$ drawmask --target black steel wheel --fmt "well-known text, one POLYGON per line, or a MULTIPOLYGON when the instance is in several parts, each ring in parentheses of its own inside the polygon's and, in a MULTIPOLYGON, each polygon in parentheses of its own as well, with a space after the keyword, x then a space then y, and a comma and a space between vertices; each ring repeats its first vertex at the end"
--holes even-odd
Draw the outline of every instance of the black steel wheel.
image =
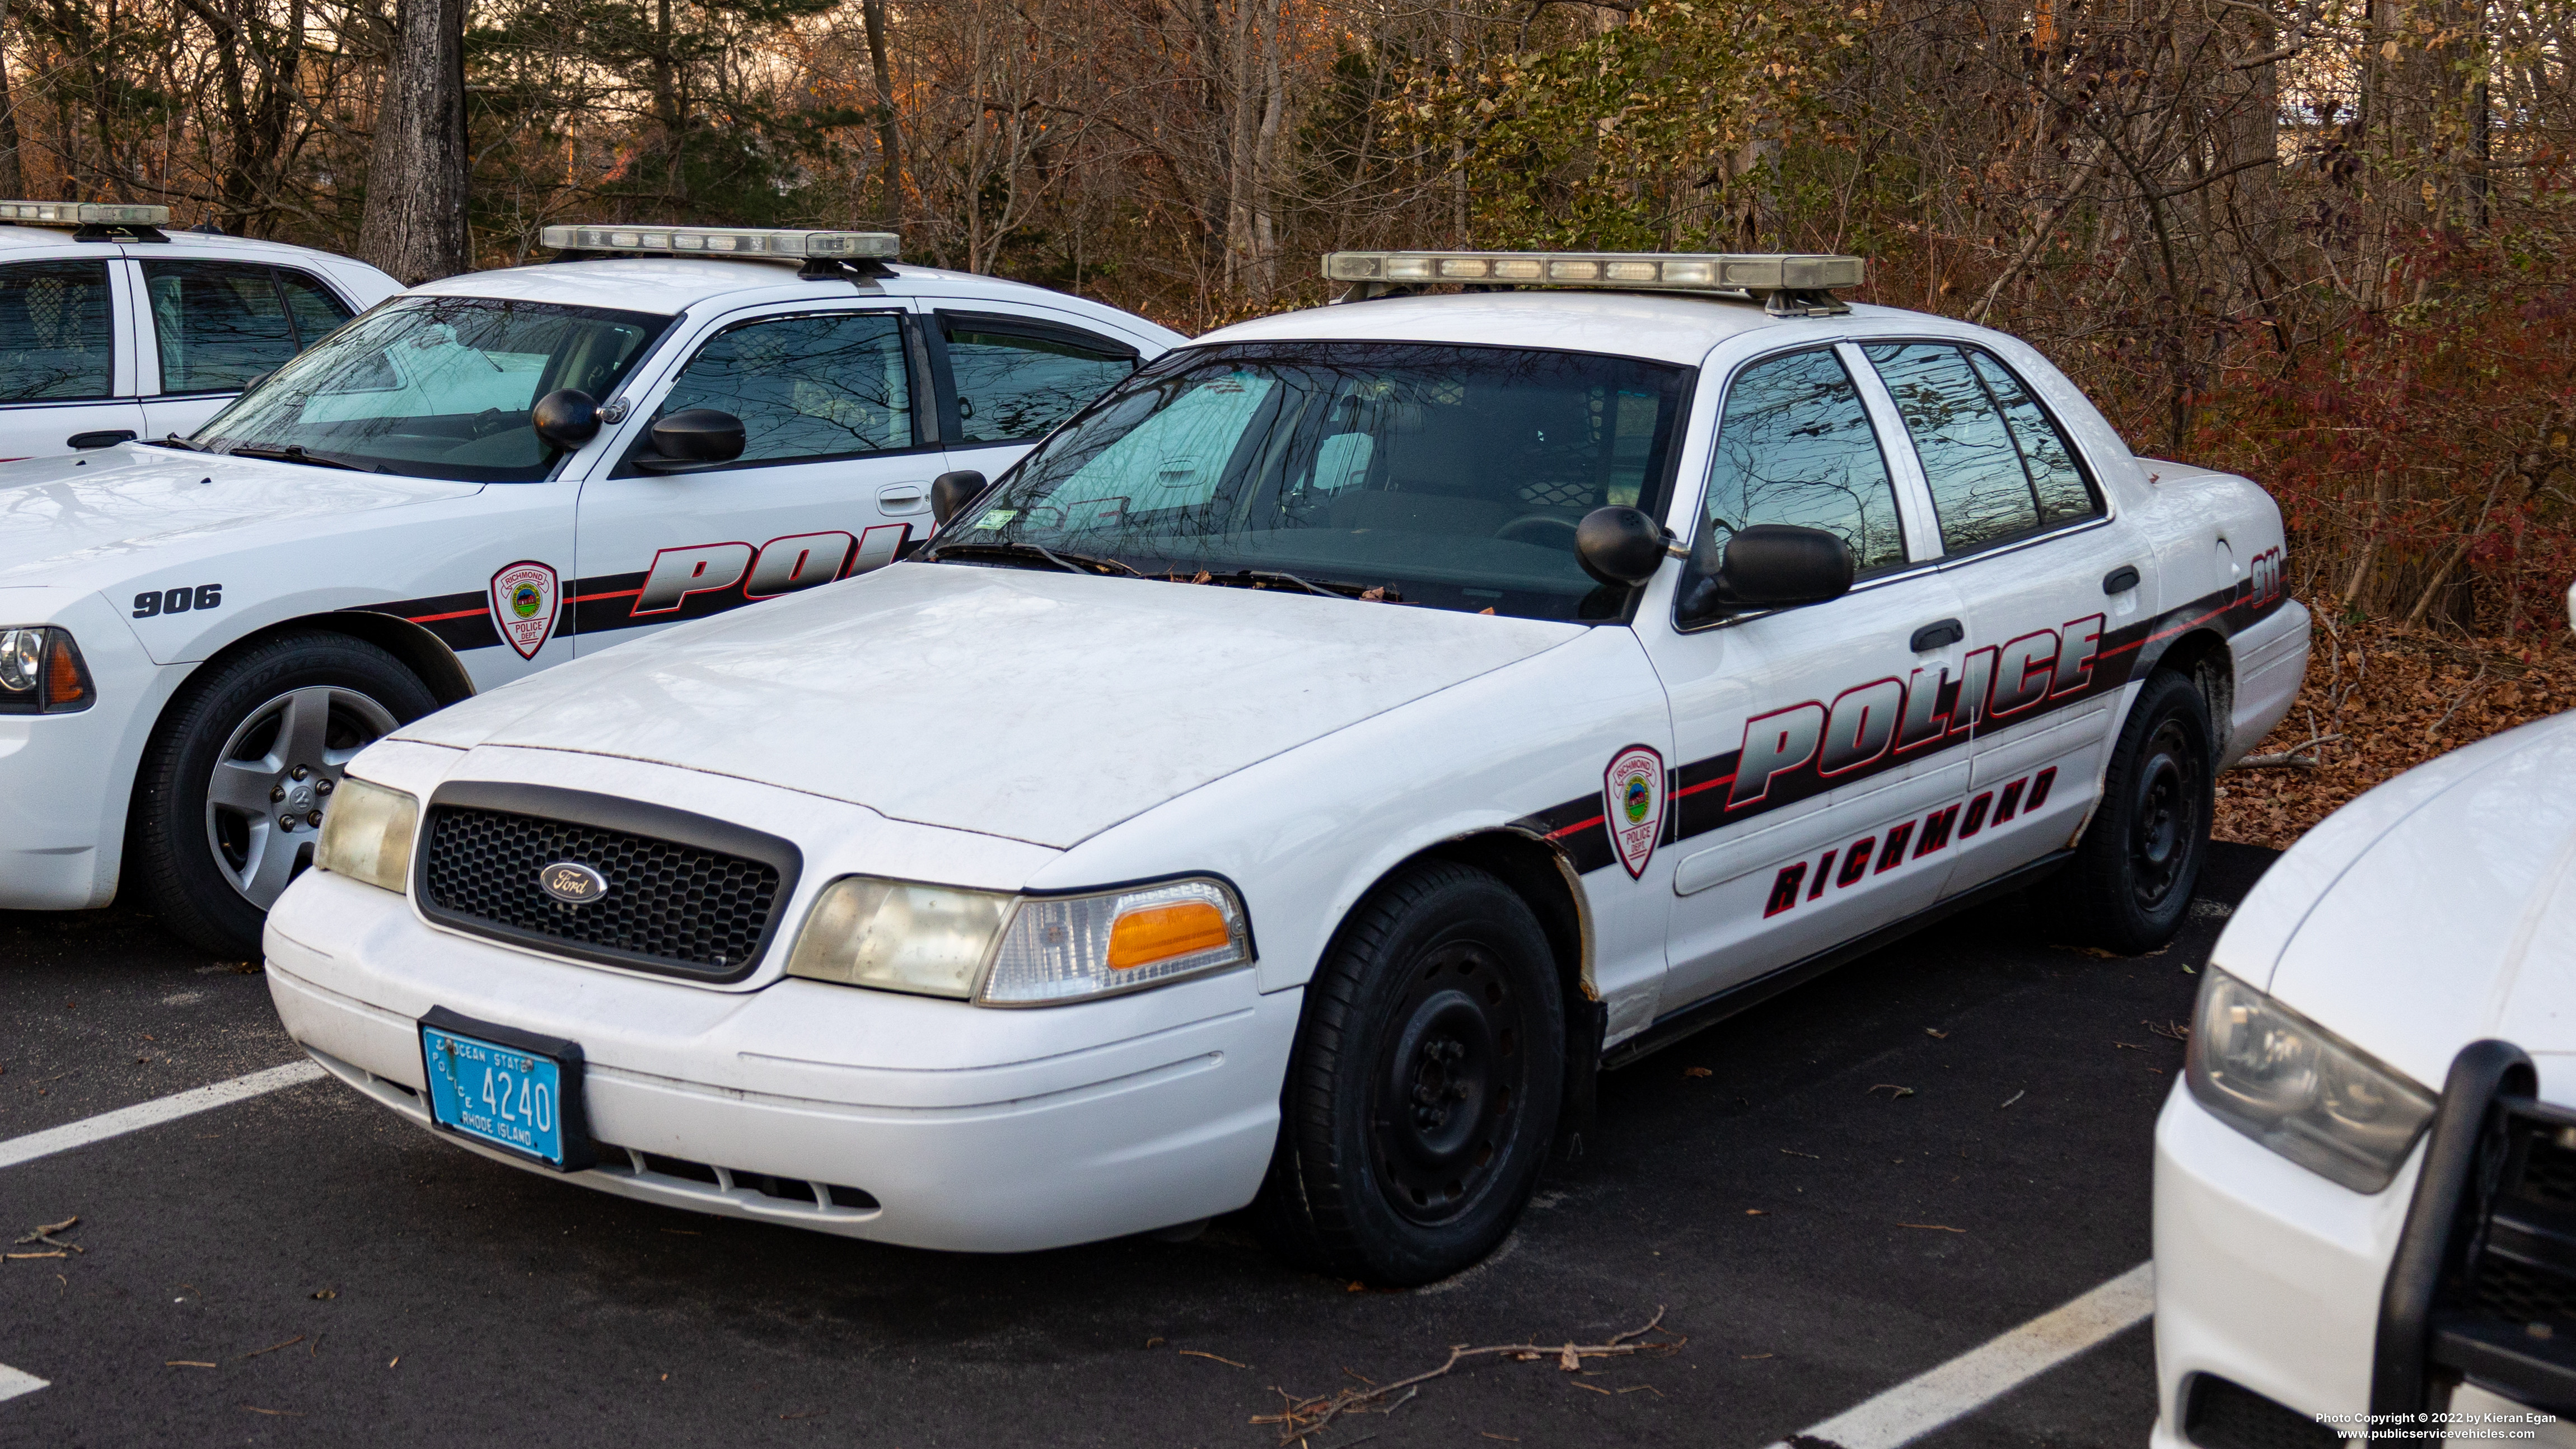
POLYGON ((2205 702, 2191 680, 2179 672, 2161 671, 2150 677, 2122 730, 2105 778, 2103 797, 2079 847, 2069 878, 2068 900, 2078 932, 2110 949, 2131 955, 2155 949, 2170 941, 2183 923, 2206 852, 2212 815, 2214 761, 2205 702))
POLYGON ((1564 1084, 1564 1016, 1561 987, 1544 934, 1527 904, 1499 879, 1465 865, 1430 861, 1388 881, 1353 913, 1313 982, 1283 1098, 1282 1136, 1257 1212, 1266 1236, 1284 1256, 1318 1270, 1399 1287, 1443 1278, 1483 1258, 1507 1234, 1528 1200, 1553 1133, 1564 1084))

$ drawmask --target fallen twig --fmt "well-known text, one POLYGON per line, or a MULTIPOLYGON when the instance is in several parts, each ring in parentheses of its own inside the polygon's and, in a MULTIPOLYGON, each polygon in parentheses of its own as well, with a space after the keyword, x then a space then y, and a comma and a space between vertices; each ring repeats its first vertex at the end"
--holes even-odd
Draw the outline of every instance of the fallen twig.
MULTIPOLYGON (((53 1248, 66 1249, 73 1253, 86 1253, 80 1245, 59 1239, 52 1235, 71 1229, 81 1219, 76 1215, 59 1222, 38 1226, 14 1241, 18 1245, 40 1243, 53 1248)), ((45 1256, 41 1254, 12 1254, 11 1257, 45 1256)), ((60 1253, 50 1255, 60 1257, 60 1253)))
POLYGON ((1181 1355, 1200 1357, 1239 1368, 1248 1368, 1248 1365, 1212 1353, 1201 1351, 1184 1349, 1176 1351, 1181 1355))
POLYGON ((1969 1230, 1947 1225, 1907 1223, 1897 1223, 1896 1226, 1910 1229, 1943 1231, 1953 1233, 1964 1234, 1969 1230))
POLYGON ((1620 1333, 1599 1344, 1544 1345, 1527 1343, 1475 1347, 1452 1345, 1447 1360, 1435 1369, 1370 1389, 1342 1389, 1332 1394, 1298 1398, 1278 1389, 1285 1404, 1281 1414, 1253 1416, 1252 1423, 1282 1425, 1282 1445, 1316 1434, 1342 1415, 1373 1412, 1386 1413, 1412 1397, 1420 1384, 1445 1376, 1471 1360, 1499 1357, 1520 1361, 1552 1361, 1565 1370, 1576 1367, 1582 1359, 1672 1353, 1689 1341, 1660 1327, 1665 1309, 1660 1305, 1648 1322, 1637 1329, 1620 1333), (1659 1333, 1670 1336, 1649 1342, 1646 1336, 1659 1333), (1389 1400, 1402 1390, 1404 1398, 1389 1400))
POLYGON ((289 1339, 249 1353, 242 1355, 243 1359, 260 1356, 290 1346, 295 1343, 304 1341, 306 1335, 299 1334, 289 1339))

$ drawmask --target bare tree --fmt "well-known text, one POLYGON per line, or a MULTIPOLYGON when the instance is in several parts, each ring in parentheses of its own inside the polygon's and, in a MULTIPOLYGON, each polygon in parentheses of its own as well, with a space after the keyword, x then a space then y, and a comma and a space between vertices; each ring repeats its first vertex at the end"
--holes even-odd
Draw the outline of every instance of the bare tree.
POLYGON ((398 0, 393 43, 379 105, 366 202, 358 237, 361 256, 409 286, 469 269, 473 263, 466 211, 467 155, 463 45, 464 0, 398 0))

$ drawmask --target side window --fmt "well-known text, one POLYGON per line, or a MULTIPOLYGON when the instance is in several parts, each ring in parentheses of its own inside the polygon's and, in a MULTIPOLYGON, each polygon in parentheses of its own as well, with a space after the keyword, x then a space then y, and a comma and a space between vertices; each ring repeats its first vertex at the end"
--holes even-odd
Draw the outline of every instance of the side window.
POLYGON ((315 278, 293 269, 279 269, 276 275, 296 327, 299 349, 308 348, 349 320, 353 314, 337 295, 315 278))
POLYGON ((710 408, 736 415, 744 425, 747 441, 741 464, 772 464, 842 457, 909 447, 913 442, 911 390, 900 318, 895 314, 854 312, 773 318, 738 324, 715 335, 685 366, 656 413, 657 418, 691 408, 710 408))
POLYGON ((1035 439, 1135 370, 1139 360, 1134 348, 1074 330, 1011 318, 941 312, 939 318, 958 404, 962 444, 1015 442, 1035 439))
POLYGON ((1697 622, 1715 613, 1714 578, 1725 544, 1741 528, 1755 524, 1789 524, 1831 531, 1851 548, 1860 577, 1887 570, 1906 562, 1893 481, 1855 385, 1832 349, 1816 349, 1763 360, 1737 375, 1725 401, 1706 493, 1705 517, 1682 584, 1682 623, 1697 622))
POLYGON ((109 279, 104 261, 56 261, 0 265, 0 402, 101 398, 112 394, 112 329, 109 279))
POLYGON ((1863 349, 1888 386, 1906 422, 1930 486, 1946 554, 1967 553, 2097 512, 2098 506, 2062 435, 2016 378, 1983 353, 1944 343, 1871 344, 1863 349))
POLYGON ((143 266, 159 350, 162 392, 172 394, 234 391, 293 357, 298 350, 295 331, 268 267, 200 261, 144 261, 143 266))
POLYGON ((2100 514, 2102 509, 2065 436, 2017 376, 1984 351, 1967 349, 1971 362, 2004 415, 2032 482, 2041 528, 2100 514))

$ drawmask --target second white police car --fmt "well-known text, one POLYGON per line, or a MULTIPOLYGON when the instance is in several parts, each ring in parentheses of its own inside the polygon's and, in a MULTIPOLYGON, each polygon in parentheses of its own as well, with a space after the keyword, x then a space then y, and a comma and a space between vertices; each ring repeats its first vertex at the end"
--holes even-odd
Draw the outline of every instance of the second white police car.
POLYGON ((408 725, 352 763, 317 861, 269 920, 268 982, 288 1030, 328 1069, 390 1108, 495 1158, 650 1201, 928 1247, 1012 1251, 1176 1227, 1251 1203, 1283 1252, 1338 1273, 1417 1283, 1472 1263, 1510 1228, 1552 1141, 1581 1131, 1598 1069, 1632 1059, 1913 925, 2046 874, 2106 944, 2150 949, 2182 920, 2204 849, 2213 775, 2282 717, 2305 665, 2307 614, 2283 594, 2278 511, 2246 480, 2134 458, 2075 387, 2013 338, 1942 319, 1834 301, 1861 273, 1854 258, 1368 252, 1329 260, 1355 300, 1228 328, 1147 366, 947 519, 930 548, 868 577, 587 660, 408 725))
POLYGON ((442 704, 655 629, 879 568, 930 522, 930 483, 951 468, 1004 468, 1049 428, 1180 336, 1117 310, 1018 283, 894 264, 895 237, 871 233, 564 226, 545 232, 562 261, 437 281, 390 299, 293 359, 192 436, 0 467, 0 908, 92 908, 139 884, 167 923, 213 952, 254 953, 263 911, 307 863, 342 766, 363 745, 442 704))

